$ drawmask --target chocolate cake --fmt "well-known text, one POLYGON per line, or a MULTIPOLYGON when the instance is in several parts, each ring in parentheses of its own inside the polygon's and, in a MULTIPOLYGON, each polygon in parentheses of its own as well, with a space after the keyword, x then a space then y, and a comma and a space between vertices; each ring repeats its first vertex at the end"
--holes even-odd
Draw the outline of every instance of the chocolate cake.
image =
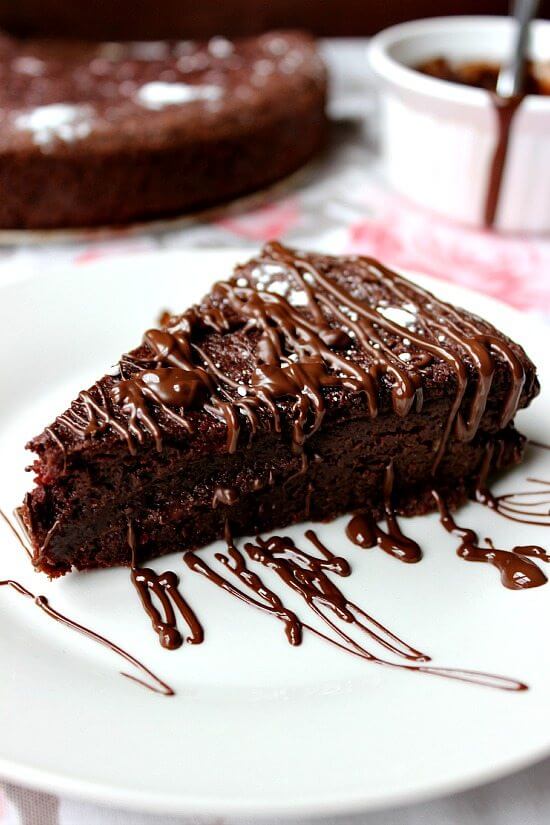
POLYGON ((325 113, 326 74, 311 37, 295 32, 276 32, 233 42, 218 36, 207 42, 149 42, 88 44, 56 41, 19 41, 0 36, 0 228, 79 227, 114 224, 177 214, 217 204, 265 186, 295 171, 321 147, 326 133, 325 113))
POLYGON ((539 391, 534 367, 522 349, 479 317, 445 303, 369 258, 335 257, 292 251, 273 241, 254 260, 237 267, 230 281, 217 283, 202 302, 145 333, 142 344, 128 354, 27 446, 36 453, 36 485, 23 504, 22 515, 32 541, 36 568, 53 576, 82 569, 131 563, 129 532, 136 536, 139 560, 175 551, 198 548, 222 536, 227 525, 235 535, 271 530, 306 519, 329 519, 347 511, 368 509, 376 519, 382 515, 390 465, 393 503, 400 513, 419 514, 434 508, 433 484, 453 507, 463 501, 482 466, 489 444, 498 443, 493 468, 509 466, 521 459, 523 440, 512 424, 517 409, 526 406, 539 391))

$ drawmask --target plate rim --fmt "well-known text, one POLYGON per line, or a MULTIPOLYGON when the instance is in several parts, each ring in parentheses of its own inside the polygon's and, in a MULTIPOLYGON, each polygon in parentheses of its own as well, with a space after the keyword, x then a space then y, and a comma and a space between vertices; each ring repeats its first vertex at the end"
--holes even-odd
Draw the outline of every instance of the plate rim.
POLYGON ((191 816, 274 817, 289 820, 305 817, 342 816, 388 810, 444 798, 486 785, 521 771, 550 756, 550 743, 523 756, 507 759, 498 767, 463 775, 461 779, 447 780, 396 793, 365 797, 360 794, 347 793, 345 797, 332 796, 318 800, 307 799, 288 803, 248 803, 244 800, 231 797, 212 800, 204 796, 159 795, 149 792, 118 788, 114 785, 67 777, 55 772, 22 766, 22 770, 18 772, 16 767, 22 763, 11 763, 17 770, 5 770, 5 760, 0 758, 0 779, 27 788, 113 809, 158 815, 191 816))

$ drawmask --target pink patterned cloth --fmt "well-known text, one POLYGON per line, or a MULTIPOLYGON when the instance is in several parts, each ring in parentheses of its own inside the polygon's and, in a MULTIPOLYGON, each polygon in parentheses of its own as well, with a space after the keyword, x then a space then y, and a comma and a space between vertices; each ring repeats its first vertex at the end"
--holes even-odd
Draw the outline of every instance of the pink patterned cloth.
MULTIPOLYGON (((163 248, 250 246, 254 249, 263 242, 276 238, 301 247, 328 251, 371 255, 392 266, 425 273, 477 290, 550 320, 550 238, 499 236, 489 231, 473 230, 453 223, 418 208, 386 190, 379 179, 375 160, 366 153, 360 166, 341 170, 356 181, 347 191, 347 202, 341 196, 341 178, 323 179, 289 195, 242 214, 225 217, 212 223, 198 224, 174 231, 133 237, 122 232, 116 237, 95 242, 78 242, 69 246, 49 247, 49 257, 41 260, 41 251, 34 248, 1 249, 0 257, 22 265, 37 262, 42 266, 57 266, 60 261, 84 265, 102 258, 163 248)), ((345 157, 345 143, 337 145, 337 152, 345 157)))
MULTIPOLYGON (((26 825, 21 815, 21 812, 9 798, 0 786, 0 825, 26 825)), ((39 812, 39 808, 37 806, 37 813, 39 812)))
POLYGON ((350 226, 348 247, 351 251, 370 254, 392 265, 433 275, 482 292, 511 304, 519 309, 534 311, 550 318, 550 241, 533 238, 500 237, 488 231, 471 230, 436 217, 385 193, 379 192, 377 199, 378 209, 376 217, 363 219, 350 226))
MULTIPOLYGON (((451 222, 413 205, 374 182, 368 182, 358 194, 363 201, 365 214, 343 226, 340 236, 332 247, 333 251, 369 255, 395 267, 424 273, 480 291, 506 302, 519 309, 537 312, 550 319, 550 238, 501 236, 489 231, 471 229, 451 222)), ((299 200, 293 196, 236 218, 220 221, 219 225, 241 239, 263 242, 275 237, 290 238, 297 234, 304 221, 304 210, 299 208, 299 200)))
MULTIPOLYGON (((198 223, 136 235, 123 231, 108 239, 81 237, 70 243, 0 248, 0 260, 9 261, 12 267, 35 267, 44 272, 69 263, 82 266, 104 257, 162 249, 250 245, 252 251, 261 243, 276 237, 296 246, 337 253, 344 252, 371 255, 397 267, 423 272, 478 290, 550 321, 550 239, 503 237, 458 226, 419 209, 386 191, 380 178, 377 159, 364 132, 364 125, 374 125, 372 92, 363 68, 364 42, 324 44, 333 70, 336 93, 332 109, 342 118, 335 127, 333 143, 325 158, 310 168, 290 193, 239 215, 232 214, 211 223, 198 223)), ((524 825, 544 825, 550 816, 550 762, 543 763, 512 779, 443 801, 415 806, 404 811, 368 815, 338 820, 341 825, 409 825, 460 822, 464 825, 524 825)), ((0 825, 192 825, 198 821, 229 825, 236 821, 163 818, 120 812, 7 786, 5 793, 0 787, 0 825)))

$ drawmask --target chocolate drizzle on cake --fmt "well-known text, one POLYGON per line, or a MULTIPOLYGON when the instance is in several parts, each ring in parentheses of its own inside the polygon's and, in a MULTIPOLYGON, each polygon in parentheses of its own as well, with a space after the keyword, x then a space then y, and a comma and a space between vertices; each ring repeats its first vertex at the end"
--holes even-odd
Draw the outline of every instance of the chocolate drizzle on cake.
POLYGON ((417 542, 404 535, 398 523, 392 499, 394 476, 393 464, 391 462, 386 469, 384 479, 384 506, 386 526, 385 530, 378 525, 371 512, 366 511, 353 516, 346 528, 346 536, 355 544, 364 548, 370 548, 377 545, 388 554, 406 563, 415 563, 420 561, 422 557, 422 551, 417 542))
POLYGON ((472 316, 465 317, 450 306, 370 258, 351 259, 363 269, 365 281, 380 284, 391 298, 390 305, 372 306, 313 264, 310 259, 273 242, 265 247, 253 273, 243 269, 230 281, 216 284, 207 303, 171 319, 165 329, 147 331, 139 356, 130 354, 120 361, 121 380, 113 383, 109 393, 100 387, 96 397, 81 392, 78 406, 56 420, 85 439, 109 426, 126 440, 131 453, 150 436, 161 451, 163 414, 191 432, 190 409, 200 409, 226 424, 228 452, 236 452, 244 429, 252 439, 267 416, 273 431, 281 433, 284 423, 283 402, 292 401, 290 417, 292 446, 297 453, 321 425, 326 412, 326 393, 338 389, 365 397, 371 417, 378 416, 383 389, 388 389, 393 410, 400 418, 423 407, 422 373, 428 365, 442 361, 451 367, 456 380, 456 390, 445 429, 438 441, 432 468, 436 472, 451 434, 466 443, 476 436, 495 374, 495 353, 507 364, 512 381, 501 412, 499 426, 506 427, 516 412, 525 381, 523 364, 507 341, 488 332, 485 324, 472 316), (240 382, 223 371, 200 342, 205 329, 221 335, 240 329, 255 342, 250 374, 240 382))
POLYGON ((215 490, 212 500, 212 507, 215 509, 220 505, 229 506, 233 506, 237 502, 239 497, 238 492, 235 488, 230 487, 226 488, 218 486, 215 490))

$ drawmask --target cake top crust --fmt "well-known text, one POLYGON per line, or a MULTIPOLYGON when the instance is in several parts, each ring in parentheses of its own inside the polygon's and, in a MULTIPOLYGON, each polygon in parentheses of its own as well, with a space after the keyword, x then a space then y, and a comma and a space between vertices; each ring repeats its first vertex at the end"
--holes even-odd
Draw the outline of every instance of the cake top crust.
POLYGON ((144 449, 161 451, 167 442, 193 450, 220 449, 230 453, 245 446, 260 430, 281 433, 299 453, 309 437, 334 416, 379 415, 389 411, 405 419, 411 410, 420 411, 426 400, 443 397, 449 400, 448 420, 433 461, 436 469, 451 435, 466 442, 475 436, 491 397, 498 400, 498 426, 502 428, 539 392, 535 368, 522 349, 484 320, 444 302, 374 260, 359 256, 336 257, 298 252, 271 241, 254 260, 237 267, 231 280, 216 283, 205 300, 180 315, 164 316, 160 327, 146 331, 141 346, 122 356, 120 362, 89 391, 82 392, 70 408, 28 446, 42 455, 51 450, 63 456, 63 465, 74 452, 124 450, 132 454, 144 449))
POLYGON ((294 107, 298 98, 324 92, 326 81, 324 66, 310 36, 297 32, 275 32, 234 41, 217 36, 206 42, 169 41, 89 44, 58 41, 22 41, 0 36, 0 150, 25 149, 43 153, 65 154, 87 145, 99 151, 108 146, 111 151, 120 143, 125 147, 162 144, 178 135, 207 140, 209 136, 244 131, 258 121, 294 107))

